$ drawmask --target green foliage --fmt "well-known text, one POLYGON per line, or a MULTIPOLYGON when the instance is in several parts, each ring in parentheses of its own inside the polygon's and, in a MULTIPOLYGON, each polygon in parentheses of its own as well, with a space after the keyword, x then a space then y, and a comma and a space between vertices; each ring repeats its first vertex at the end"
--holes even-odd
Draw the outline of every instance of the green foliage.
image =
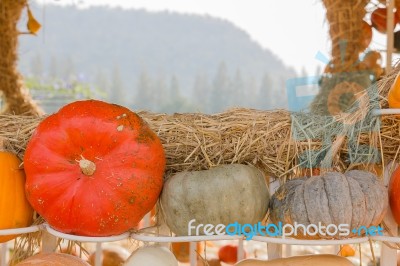
POLYGON ((97 98, 98 99, 104 98, 105 94, 102 89, 93 86, 89 84, 76 79, 72 79, 67 81, 54 78, 45 79, 36 77, 29 77, 25 79, 25 84, 31 93, 34 100, 38 102, 43 109, 47 112, 53 112, 57 110, 62 106, 68 103, 76 100, 97 98))

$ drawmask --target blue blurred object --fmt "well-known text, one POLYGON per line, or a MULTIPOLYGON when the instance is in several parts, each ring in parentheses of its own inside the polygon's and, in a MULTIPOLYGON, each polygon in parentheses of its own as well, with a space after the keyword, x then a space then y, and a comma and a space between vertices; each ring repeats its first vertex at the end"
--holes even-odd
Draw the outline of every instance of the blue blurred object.
POLYGON ((304 77, 288 79, 286 83, 287 94, 288 100, 288 107, 289 111, 295 112, 302 111, 307 111, 311 103, 314 98, 318 93, 319 89, 319 81, 322 76, 307 76, 309 77, 304 77))

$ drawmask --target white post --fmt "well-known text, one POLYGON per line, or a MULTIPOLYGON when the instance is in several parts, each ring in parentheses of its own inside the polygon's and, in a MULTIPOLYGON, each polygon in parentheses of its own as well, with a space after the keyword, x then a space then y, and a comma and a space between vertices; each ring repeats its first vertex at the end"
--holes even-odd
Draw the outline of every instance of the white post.
POLYGON ((7 254, 8 246, 8 242, 4 242, 6 243, 1 243, 0 246, 0 266, 7 266, 7 254))
POLYGON ((238 242, 237 258, 239 262, 240 261, 243 260, 245 258, 244 253, 244 248, 243 243, 244 245, 243 241, 244 243, 243 239, 239 239, 238 242))
POLYGON ((282 245, 280 244, 274 244, 268 243, 267 246, 268 260, 279 258, 282 258, 282 245))
POLYGON ((334 245, 332 246, 333 252, 333 254, 338 255, 338 254, 340 250, 340 245, 334 245))
MULTIPOLYGON (((397 250, 389 247, 382 243, 381 242, 382 247, 381 248, 381 252, 380 265, 383 266, 397 266, 397 250)), ((388 212, 384 220, 384 221, 389 230, 395 235, 393 236, 397 236, 398 232, 398 227, 396 223, 393 218, 392 211, 391 213, 390 208, 388 212)))
MULTIPOLYGON (((271 260, 271 259, 280 258, 282 257, 282 245, 280 244, 276 244, 268 243, 267 246, 268 259, 271 260)), ((271 176, 270 178, 269 187, 270 194, 271 196, 280 185, 279 180, 277 179, 274 180, 271 176)))
MULTIPOLYGON (((381 266, 396 266, 397 264, 397 250, 391 248, 387 246, 382 243, 380 263, 381 266)), ((398 226, 394 219, 391 211, 389 207, 387 214, 384 219, 384 222, 388 229, 394 235, 392 236, 397 236, 398 234, 398 226)), ((384 183, 387 188, 389 184, 392 172, 396 169, 397 165, 392 164, 394 163, 390 163, 385 167, 384 176, 384 183)))
POLYGON ((189 251, 190 257, 190 265, 192 266, 196 266, 197 264, 197 252, 196 254, 197 248, 197 243, 195 242, 190 242, 190 247, 189 251))
POLYGON ((46 231, 43 231, 42 234, 42 252, 46 252, 50 253, 55 251, 57 247, 57 237, 54 236, 46 231))
POLYGON ((151 220, 151 212, 150 212, 146 214, 143 219, 143 227, 145 228, 150 226, 151 220))
POLYGON ((102 244, 101 242, 97 242, 96 244, 95 257, 95 266, 102 266, 102 258, 103 260, 102 255, 103 257, 102 250, 102 244))
POLYGON ((292 245, 287 245, 286 243, 285 248, 285 257, 291 257, 292 255, 292 245))

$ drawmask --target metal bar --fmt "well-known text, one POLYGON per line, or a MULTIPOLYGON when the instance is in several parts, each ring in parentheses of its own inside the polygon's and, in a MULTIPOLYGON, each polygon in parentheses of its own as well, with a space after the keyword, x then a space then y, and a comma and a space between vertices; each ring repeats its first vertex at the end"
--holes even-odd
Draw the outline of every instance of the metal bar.
POLYGON ((190 265, 192 266, 196 266, 197 264, 197 252, 196 254, 197 248, 197 243, 195 242, 190 242, 190 250, 189 248, 190 254, 189 252, 190 256, 190 265))
POLYGON ((6 243, 1 243, 0 246, 0 266, 7 266, 7 254, 8 246, 8 242, 4 242, 6 243))
POLYGON ((244 245, 243 247, 244 242, 243 239, 239 239, 238 244, 237 257, 238 261, 242 260, 245 258, 244 245))
POLYGON ((57 247, 57 237, 53 235, 46 231, 43 231, 42 238, 42 251, 44 252, 48 252, 50 253, 55 251, 57 247))
POLYGON ((101 242, 97 242, 96 244, 95 257, 95 266, 102 266, 102 244, 101 242))

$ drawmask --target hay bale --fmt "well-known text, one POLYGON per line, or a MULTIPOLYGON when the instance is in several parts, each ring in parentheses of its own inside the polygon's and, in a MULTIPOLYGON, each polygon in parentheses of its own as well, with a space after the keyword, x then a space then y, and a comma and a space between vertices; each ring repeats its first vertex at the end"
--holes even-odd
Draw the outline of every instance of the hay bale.
MULTIPOLYGON (((372 110, 380 107, 387 107, 386 95, 400 67, 398 65, 392 73, 381 80, 378 84, 362 92, 358 99, 366 104, 357 105, 354 111, 334 116, 324 116, 308 113, 292 113, 286 110, 266 111, 250 109, 234 109, 218 114, 209 115, 198 113, 169 115, 146 112, 138 112, 159 136, 166 152, 167 162, 167 175, 181 171, 207 169, 218 164, 241 163, 256 165, 267 174, 271 174, 284 180, 295 176, 300 168, 321 167, 325 169, 345 170, 365 165, 386 162, 397 159, 400 145, 399 117, 395 116, 376 117, 372 116, 372 110)), ((0 115, 0 138, 3 138, 6 149, 17 152, 21 158, 31 135, 42 118, 12 115, 0 115)))

